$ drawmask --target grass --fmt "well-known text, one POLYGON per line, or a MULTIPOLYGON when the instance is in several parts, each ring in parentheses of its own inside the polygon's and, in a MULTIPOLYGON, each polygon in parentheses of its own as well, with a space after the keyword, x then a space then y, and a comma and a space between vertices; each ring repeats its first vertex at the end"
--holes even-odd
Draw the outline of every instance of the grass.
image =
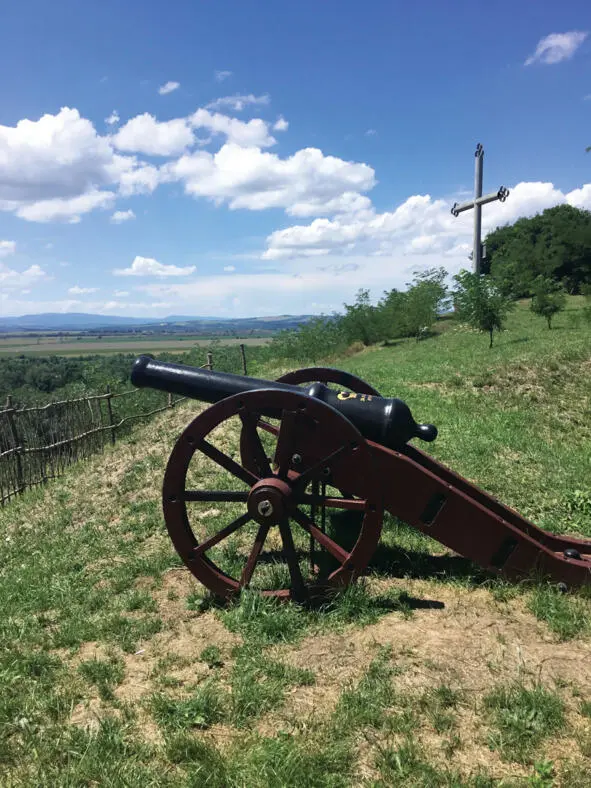
POLYGON ((150 709, 157 723, 165 729, 177 729, 206 728, 225 719, 226 714, 223 694, 214 680, 208 680, 196 688, 190 696, 179 700, 163 694, 159 694, 152 697, 149 703, 150 709))
POLYGON ((257 646, 245 645, 235 651, 235 659, 228 680, 228 689, 224 687, 219 676, 210 677, 192 689, 190 695, 181 699, 162 693, 154 694, 149 701, 149 708, 156 722, 165 730, 205 729, 222 722, 241 728, 283 703, 286 691, 293 687, 314 685, 315 677, 312 671, 291 666, 268 657, 257 646))
POLYGON ((591 611, 585 594, 584 596, 563 593, 551 585, 540 585, 533 590, 528 601, 528 607, 539 619, 545 621, 551 630, 562 640, 567 640, 588 631, 591 625, 591 611))
POLYGON ((108 701, 113 699, 113 688, 122 682, 125 673, 123 660, 115 656, 108 659, 102 659, 95 657, 81 662, 78 669, 81 675, 90 683, 96 686, 101 700, 108 701))
POLYGON ((535 749, 549 736, 559 734, 565 727, 564 703, 557 694, 540 685, 529 688, 520 683, 509 686, 496 688, 484 697, 484 706, 489 711, 492 722, 492 730, 489 740, 491 747, 499 750, 505 759, 520 761, 527 760, 535 749))
MULTIPOLYGON (((591 769, 591 668, 588 663, 591 605, 587 592, 562 593, 542 582, 515 584, 495 578, 389 515, 366 579, 314 605, 281 604, 252 592, 223 607, 208 596, 180 562, 163 525, 159 496, 166 458, 181 429, 196 413, 196 405, 186 402, 46 487, 30 491, 0 511, 0 600, 0 784, 11 786, 99 785, 251 787, 446 786, 585 786, 591 769)), ((572 320, 580 306, 575 298, 550 332, 522 306, 489 352, 486 338, 450 323, 438 337, 377 348, 326 362, 363 376, 386 394, 406 398, 418 420, 437 423, 441 436, 427 450, 548 530, 591 535, 591 437, 589 328, 572 320)), ((245 547, 238 538, 228 540, 215 556, 228 570, 240 568, 245 547)), ((205 534, 215 532, 228 518, 210 504, 194 504, 205 534)), ((277 585, 285 580, 282 565, 270 560, 254 583, 277 585)), ((326 526, 344 539, 355 539, 355 523, 336 518, 326 526)), ((212 488, 222 479, 205 464, 200 470, 212 488)), ((231 435, 220 435, 225 450, 232 450, 231 435)), ((253 374, 273 376, 284 370, 260 369, 253 374)))

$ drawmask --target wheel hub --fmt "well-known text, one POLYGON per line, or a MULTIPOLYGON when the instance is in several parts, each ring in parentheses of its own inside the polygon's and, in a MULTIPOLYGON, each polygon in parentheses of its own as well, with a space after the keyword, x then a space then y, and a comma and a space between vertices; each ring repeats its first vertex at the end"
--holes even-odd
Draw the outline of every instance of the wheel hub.
POLYGON ((287 516, 292 496, 292 489, 288 483, 275 477, 261 479, 252 488, 247 501, 248 510, 253 519, 262 524, 276 525, 287 516))

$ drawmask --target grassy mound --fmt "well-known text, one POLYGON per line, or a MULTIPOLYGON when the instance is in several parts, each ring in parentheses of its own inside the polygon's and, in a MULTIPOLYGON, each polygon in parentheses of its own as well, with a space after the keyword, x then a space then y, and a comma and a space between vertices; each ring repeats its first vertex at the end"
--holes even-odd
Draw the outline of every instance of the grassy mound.
MULTIPOLYGON (((328 609, 320 611, 276 604, 247 593, 235 606, 217 607, 181 565, 164 530, 159 499, 164 467, 175 438, 200 406, 187 402, 45 488, 32 491, 0 511, 0 601, 0 784, 14 786, 358 786, 587 785, 591 766, 590 602, 585 592, 565 595, 535 584, 511 585, 486 576, 477 567, 390 518, 366 580, 336 598, 328 609)), ((545 528, 591 536, 591 336, 572 316, 579 307, 574 298, 551 332, 524 308, 516 311, 508 330, 490 351, 485 338, 452 323, 438 337, 368 350, 333 363, 366 378, 386 394, 406 398, 418 420, 437 423, 441 436, 429 451, 545 528)))

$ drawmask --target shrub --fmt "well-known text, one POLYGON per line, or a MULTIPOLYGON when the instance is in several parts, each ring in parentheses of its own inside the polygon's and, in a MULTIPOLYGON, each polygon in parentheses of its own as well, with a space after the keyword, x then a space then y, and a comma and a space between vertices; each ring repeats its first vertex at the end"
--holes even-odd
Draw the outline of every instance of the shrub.
POLYGON ((551 323, 554 315, 563 310, 566 302, 566 296, 560 285, 551 279, 542 276, 538 276, 532 286, 533 294, 531 302, 531 310, 536 314, 545 318, 548 324, 548 328, 551 329, 551 323))
POLYGON ((460 321, 464 321, 476 329, 489 334, 490 340, 489 348, 493 347, 493 333, 495 329, 502 331, 508 312, 515 306, 509 297, 504 295, 490 276, 486 275, 478 275, 464 270, 454 277, 457 287, 453 295, 456 314, 460 321))

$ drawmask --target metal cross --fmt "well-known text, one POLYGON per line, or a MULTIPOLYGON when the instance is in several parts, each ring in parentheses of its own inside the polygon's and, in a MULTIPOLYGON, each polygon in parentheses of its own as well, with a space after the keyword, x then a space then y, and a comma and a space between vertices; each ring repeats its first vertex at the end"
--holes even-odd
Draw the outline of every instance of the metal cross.
POLYGON ((456 217, 462 212, 474 208, 474 226, 473 249, 472 257, 473 261, 474 273, 480 275, 482 258, 481 229, 482 206, 486 204, 497 200, 504 202, 509 194, 509 190, 502 185, 497 192, 482 196, 483 170, 483 163, 484 151, 483 147, 479 142, 475 152, 475 178, 474 199, 460 204, 455 203, 450 212, 456 217))

